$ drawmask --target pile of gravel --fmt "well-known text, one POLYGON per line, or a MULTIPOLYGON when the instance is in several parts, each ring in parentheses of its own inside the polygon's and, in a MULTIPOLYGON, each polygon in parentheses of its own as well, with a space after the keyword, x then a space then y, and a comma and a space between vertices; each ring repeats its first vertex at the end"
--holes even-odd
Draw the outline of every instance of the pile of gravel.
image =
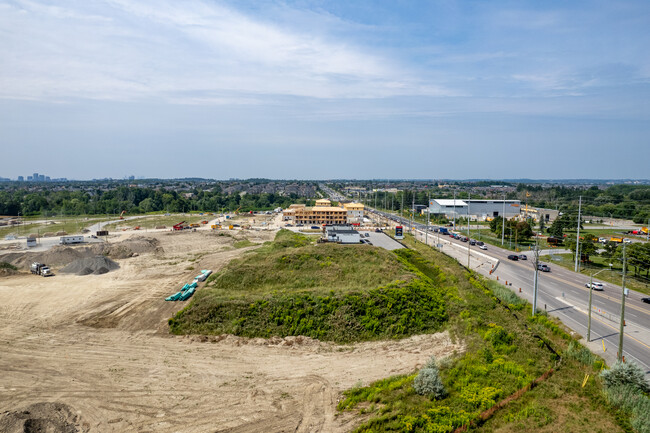
POLYGON ((58 403, 45 402, 41 403, 37 403, 16 411, 0 413, 0 431, 10 433, 47 433, 51 432, 64 433, 80 433, 89 431, 88 423, 84 422, 73 408, 63 403, 58 403))
POLYGON ((110 271, 118 269, 119 265, 112 260, 104 256, 96 256, 92 257, 82 258, 72 262, 60 270, 61 273, 66 273, 79 275, 100 274, 104 274, 110 271))

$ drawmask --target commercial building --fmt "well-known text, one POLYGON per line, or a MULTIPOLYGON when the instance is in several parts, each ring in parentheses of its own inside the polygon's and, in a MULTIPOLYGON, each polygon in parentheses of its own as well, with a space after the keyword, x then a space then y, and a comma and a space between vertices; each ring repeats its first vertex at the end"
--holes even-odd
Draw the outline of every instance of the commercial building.
POLYGON ((328 242, 333 242, 345 244, 357 244, 361 242, 361 237, 358 231, 354 230, 351 226, 347 225, 337 225, 332 226, 326 226, 326 235, 328 242))
POLYGON ((297 224, 318 225, 328 224, 333 225, 356 224, 361 222, 363 218, 364 206, 358 203, 345 203, 342 207, 336 206, 331 206, 331 202, 326 199, 321 199, 316 201, 315 207, 308 207, 303 204, 293 204, 283 212, 283 220, 297 224))
POLYGON ((472 219, 485 220, 503 216, 505 209, 505 218, 509 219, 520 216, 520 210, 521 208, 519 200, 480 200, 476 199, 466 200, 440 199, 432 199, 429 204, 429 212, 433 215, 443 215, 448 218, 461 217, 465 217, 469 214, 472 219))

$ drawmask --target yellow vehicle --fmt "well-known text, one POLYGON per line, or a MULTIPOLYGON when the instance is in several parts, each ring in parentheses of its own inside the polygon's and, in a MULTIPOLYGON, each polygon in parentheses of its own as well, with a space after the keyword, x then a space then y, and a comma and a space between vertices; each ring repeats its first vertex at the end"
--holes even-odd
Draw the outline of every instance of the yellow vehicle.
POLYGON ((190 227, 195 228, 200 227, 200 224, 196 223, 192 223, 191 222, 190 227))
POLYGON ((234 226, 233 228, 233 225, 229 225, 229 230, 233 230, 234 226))
POLYGON ((610 242, 623 243, 623 238, 619 237, 611 237, 610 240, 610 242))
POLYGON ((220 224, 212 224, 211 227, 211 229, 220 229, 222 228, 220 224))

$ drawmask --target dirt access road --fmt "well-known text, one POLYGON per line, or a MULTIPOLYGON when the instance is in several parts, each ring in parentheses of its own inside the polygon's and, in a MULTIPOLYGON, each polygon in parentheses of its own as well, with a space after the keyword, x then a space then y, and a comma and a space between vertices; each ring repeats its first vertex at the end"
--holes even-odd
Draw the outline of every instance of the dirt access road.
MULTIPOLYGON (((159 240, 164 251, 118 260, 121 268, 103 275, 39 277, 24 273, 0 278, 0 349, 0 431, 74 431, 101 432, 348 432, 360 421, 347 414, 336 414, 336 404, 342 390, 392 375, 411 372, 426 362, 432 354, 441 357, 461 348, 452 344, 446 334, 419 336, 404 340, 340 346, 303 338, 245 339, 232 336, 208 337, 177 337, 168 335, 166 320, 185 304, 162 300, 204 268, 219 270, 226 263, 255 247, 235 249, 233 237, 204 232, 168 233, 150 234, 159 240)), ((275 233, 250 231, 245 236, 255 243, 270 240, 275 233)))

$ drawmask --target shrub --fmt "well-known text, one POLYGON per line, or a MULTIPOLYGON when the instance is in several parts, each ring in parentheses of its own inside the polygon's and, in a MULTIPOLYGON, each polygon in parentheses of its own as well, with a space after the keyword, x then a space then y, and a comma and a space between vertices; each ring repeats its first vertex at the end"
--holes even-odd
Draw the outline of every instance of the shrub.
POLYGON ((566 352, 567 357, 574 359, 580 362, 585 365, 593 365, 595 361, 595 357, 588 349, 578 343, 571 341, 568 346, 566 352))
POLYGON ((635 431, 639 433, 650 433, 650 399, 641 393, 635 386, 627 385, 618 385, 607 388, 605 392, 610 403, 614 406, 622 409, 631 413, 631 424, 635 431))
POLYGON ((609 388, 617 386, 629 386, 641 392, 645 393, 650 392, 650 386, 645 379, 643 370, 636 363, 623 363, 619 361, 611 369, 603 371, 601 375, 604 384, 606 388, 609 388))
POLYGON ((0 262, 0 269, 7 269, 16 271, 18 268, 15 266, 9 263, 5 262, 0 262))
POLYGON ((413 381, 413 389, 420 395, 427 395, 435 399, 442 399, 446 394, 444 386, 440 377, 439 371, 436 365, 435 357, 432 357, 426 365, 420 371, 413 381))

